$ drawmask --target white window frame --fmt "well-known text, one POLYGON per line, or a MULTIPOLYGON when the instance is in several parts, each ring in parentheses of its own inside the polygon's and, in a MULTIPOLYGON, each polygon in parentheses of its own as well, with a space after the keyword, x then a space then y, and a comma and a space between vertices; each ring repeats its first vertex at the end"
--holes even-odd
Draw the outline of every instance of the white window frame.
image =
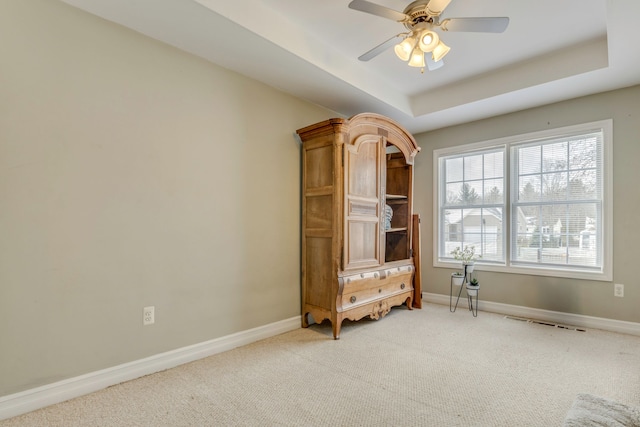
POLYGON ((433 154, 433 229, 434 233, 433 244, 433 267, 460 268, 460 262, 439 255, 439 246, 441 240, 440 205, 441 192, 440 173, 440 158, 454 155, 471 154, 476 151, 498 148, 504 149, 505 181, 504 196, 503 233, 504 263, 478 261, 475 266, 480 270, 532 275, 604 281, 613 280, 613 148, 613 119, 604 120, 523 134, 435 150, 433 154), (526 142, 582 133, 587 133, 601 130, 603 134, 603 149, 602 174, 603 184, 602 207, 602 267, 597 270, 581 268, 576 266, 519 265, 511 263, 512 229, 511 200, 512 194, 511 145, 519 145, 526 142))

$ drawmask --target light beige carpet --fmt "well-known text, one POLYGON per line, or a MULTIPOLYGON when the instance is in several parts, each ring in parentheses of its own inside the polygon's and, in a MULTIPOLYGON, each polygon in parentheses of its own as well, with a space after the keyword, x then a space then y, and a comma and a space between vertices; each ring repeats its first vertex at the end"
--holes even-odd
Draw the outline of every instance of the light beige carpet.
POLYGON ((601 426, 612 427, 640 427, 640 407, 627 405, 611 400, 585 393, 581 393, 576 398, 564 421, 563 427, 597 427, 601 426))
POLYGON ((480 312, 475 319, 465 307, 450 314, 448 306, 426 304, 422 310, 395 309, 386 317, 378 321, 345 322, 340 341, 333 341, 329 323, 298 330, 156 374, 118 385, 96 393, 1 422, 0 427, 29 426, 514 426, 561 426, 578 393, 589 393, 630 405, 640 405, 640 337, 594 330, 582 332, 507 319, 502 315, 480 312))

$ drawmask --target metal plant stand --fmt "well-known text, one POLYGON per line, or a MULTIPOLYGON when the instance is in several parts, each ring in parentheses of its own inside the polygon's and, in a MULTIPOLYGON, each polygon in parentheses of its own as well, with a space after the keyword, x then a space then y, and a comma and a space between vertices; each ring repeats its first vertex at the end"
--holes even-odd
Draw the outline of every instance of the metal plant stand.
MULTIPOLYGON (((457 296, 455 305, 453 305, 454 283, 453 285, 454 279, 453 275, 452 273, 450 284, 450 312, 455 312, 461 295, 462 288, 463 288, 465 284, 464 280, 461 285, 455 285, 459 287, 459 291, 457 296)), ((466 282, 466 278, 465 276, 465 280, 466 282)))
POLYGON ((471 311, 474 317, 477 317, 478 305, 479 287, 478 289, 474 289, 475 297, 475 307, 473 301, 474 296, 473 294, 469 294, 469 289, 467 289, 468 299, 469 310, 471 311))
POLYGON ((451 275, 450 284, 450 312, 455 312, 457 308, 463 287, 467 288, 467 293, 468 305, 469 311, 471 311, 474 317, 477 317, 479 288, 470 290, 467 287, 471 281, 472 267, 466 264, 464 266, 464 276, 463 283, 458 287, 460 288, 457 295, 455 304, 453 304, 454 288, 454 274, 451 275), (475 305, 473 300, 475 296, 475 305))

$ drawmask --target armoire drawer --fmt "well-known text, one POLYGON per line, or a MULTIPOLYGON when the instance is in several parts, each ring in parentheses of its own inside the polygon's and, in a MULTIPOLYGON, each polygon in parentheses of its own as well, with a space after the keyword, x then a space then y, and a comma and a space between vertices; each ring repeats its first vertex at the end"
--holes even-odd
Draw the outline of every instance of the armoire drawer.
POLYGON ((340 278, 342 286, 342 293, 349 293, 389 283, 392 281, 402 280, 409 276, 409 282, 413 276, 414 269, 413 265, 404 265, 399 267, 394 267, 378 270, 373 270, 344 276, 340 278))
POLYGON ((347 309, 350 307, 368 303, 375 300, 385 298, 389 296, 413 290, 412 283, 413 272, 403 272, 405 273, 381 278, 371 278, 359 280, 345 281, 341 298, 342 308, 347 309))

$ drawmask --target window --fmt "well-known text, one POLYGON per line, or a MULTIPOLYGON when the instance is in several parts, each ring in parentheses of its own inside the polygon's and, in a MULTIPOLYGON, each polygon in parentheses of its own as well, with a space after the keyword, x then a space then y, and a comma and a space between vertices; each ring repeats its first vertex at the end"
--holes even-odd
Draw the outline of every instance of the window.
POLYGON ((482 255, 484 260, 504 262, 503 215, 505 208, 505 183, 504 146, 487 150, 475 151, 442 157, 440 162, 443 196, 441 203, 440 216, 442 220, 442 248, 445 255, 449 254, 455 247, 474 246, 482 255))
POLYGON ((435 266, 450 266, 454 260, 450 253, 455 247, 474 246, 484 268, 490 270, 602 280, 611 280, 611 181, 612 121, 597 122, 434 151, 434 178, 437 183, 434 198, 434 224, 438 238, 434 241, 435 266))

